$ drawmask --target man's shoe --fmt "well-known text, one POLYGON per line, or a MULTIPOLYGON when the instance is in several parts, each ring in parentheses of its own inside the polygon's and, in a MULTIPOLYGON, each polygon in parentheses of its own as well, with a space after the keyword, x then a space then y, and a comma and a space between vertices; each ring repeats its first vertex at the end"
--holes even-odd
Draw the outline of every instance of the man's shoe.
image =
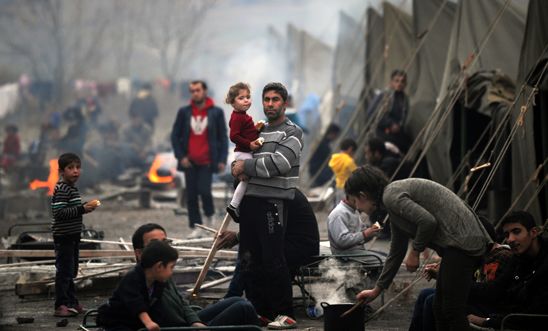
POLYGON ((268 329, 281 330, 289 329, 293 329, 297 327, 297 322, 293 319, 291 317, 284 315, 278 315, 273 322, 272 322, 268 324, 268 329))
POLYGON ((80 314, 82 314, 86 312, 87 310, 82 306, 84 305, 78 304, 72 307, 70 307, 74 309, 80 314))
POLYGON ((189 234, 187 238, 190 239, 195 239, 203 237, 203 231, 199 228, 194 228, 192 232, 189 234))
POLYGON ((78 311, 74 308, 70 308, 65 305, 61 305, 55 309, 54 316, 59 317, 70 317, 78 315, 78 311))
POLYGON ((257 315, 257 317, 259 321, 260 327, 264 327, 268 326, 268 324, 272 322, 271 320, 266 317, 265 317, 261 315, 257 315))
POLYGON ((229 204, 226 209, 226 210, 230 216, 231 216, 234 221, 238 223, 239 222, 239 218, 240 216, 238 208, 235 207, 230 204, 229 204))

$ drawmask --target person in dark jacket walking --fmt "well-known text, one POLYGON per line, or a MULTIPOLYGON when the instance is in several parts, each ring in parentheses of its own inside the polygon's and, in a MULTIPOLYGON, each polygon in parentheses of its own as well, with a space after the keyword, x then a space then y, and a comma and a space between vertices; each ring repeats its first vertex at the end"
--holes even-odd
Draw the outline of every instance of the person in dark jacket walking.
POLYGON ((191 94, 191 104, 179 110, 171 134, 171 141, 175 156, 178 161, 178 170, 183 171, 185 176, 188 215, 191 228, 194 230, 189 237, 198 237, 202 233, 199 228, 193 229, 195 224, 203 224, 198 203, 198 197, 201 197, 203 210, 209 224, 214 213, 213 199, 211 190, 212 176, 214 172, 224 173, 228 150, 228 140, 226 123, 223 110, 215 106, 212 99, 207 96, 207 84, 202 81, 194 81, 189 84, 189 90, 191 94))

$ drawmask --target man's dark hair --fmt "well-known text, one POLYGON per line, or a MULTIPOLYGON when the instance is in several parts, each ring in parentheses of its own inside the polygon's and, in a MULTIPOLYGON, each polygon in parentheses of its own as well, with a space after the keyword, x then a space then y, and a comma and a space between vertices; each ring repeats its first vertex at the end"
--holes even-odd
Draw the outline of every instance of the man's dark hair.
POLYGON ((272 83, 268 83, 263 89, 262 96, 263 99, 266 92, 273 91, 279 94, 282 98, 284 102, 287 102, 288 98, 288 93, 286 87, 282 84, 278 82, 270 82, 272 83))
POLYGON ((206 82, 202 80, 194 80, 190 82, 190 85, 201 84, 201 85, 204 90, 208 90, 208 88, 206 82))
POLYGON ((381 205, 382 201, 382 196, 385 188, 388 184, 388 180, 382 171, 379 169, 370 165, 365 165, 355 170, 354 170, 346 182, 344 188, 346 195, 358 196, 360 193, 364 193, 378 205, 381 205))
POLYGON ((535 227, 536 225, 535 221, 533 217, 529 212, 523 211, 514 211, 510 213, 503 219, 502 220, 500 224, 500 228, 502 228, 505 224, 514 223, 518 223, 524 226, 528 231, 535 227))
POLYGON ((382 155, 386 155, 387 150, 385 144, 385 143, 381 138, 375 137, 371 137, 367 142, 369 149, 372 153, 374 152, 378 152, 382 155))
POLYGON ((499 242, 497 234, 495 228, 491 222, 485 217, 481 215, 478 215, 478 218, 481 223, 485 229, 492 240, 496 242, 499 242))
POLYGON ((406 80, 407 78, 407 74, 404 70, 400 69, 396 69, 392 71, 390 78, 392 79, 397 76, 403 76, 406 80))
POLYGON ((343 151, 350 149, 348 148, 353 148, 354 152, 357 148, 357 145, 355 141, 354 140, 350 138, 345 138, 347 139, 343 139, 340 144, 340 149, 343 151))
POLYGON ((149 268, 153 266, 158 262, 160 262, 164 265, 177 260, 179 256, 178 251, 174 248, 170 246, 167 242, 159 241, 153 241, 144 248, 142 254, 140 263, 143 268, 149 268))
POLYGON ((133 250, 134 249, 143 249, 144 247, 144 242, 143 238, 145 234, 157 229, 162 231, 166 233, 165 229, 161 226, 159 224, 153 223, 146 223, 148 224, 141 225, 134 233, 132 237, 133 250))
POLYGON ((74 162, 81 165, 81 161, 77 154, 71 153, 65 153, 61 155, 60 156, 58 160, 58 166, 59 170, 63 170, 72 163, 74 162))
POLYGON ((331 123, 327 128, 325 134, 326 135, 332 134, 336 134, 338 135, 341 131, 341 129, 337 124, 331 123))

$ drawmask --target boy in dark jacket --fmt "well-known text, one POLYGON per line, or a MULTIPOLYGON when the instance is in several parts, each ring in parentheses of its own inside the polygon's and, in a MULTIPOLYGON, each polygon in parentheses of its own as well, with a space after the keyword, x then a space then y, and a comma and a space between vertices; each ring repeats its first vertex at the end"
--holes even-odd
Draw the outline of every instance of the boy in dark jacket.
POLYGON ((151 308, 157 303, 163 292, 166 283, 172 276, 174 267, 178 258, 178 252, 167 243, 162 241, 153 241, 143 250, 140 263, 136 266, 123 278, 106 305, 102 305, 99 309, 98 324, 105 326, 107 330, 135 330, 144 327, 148 330, 160 330, 159 326, 155 321, 155 316, 150 313, 151 308))

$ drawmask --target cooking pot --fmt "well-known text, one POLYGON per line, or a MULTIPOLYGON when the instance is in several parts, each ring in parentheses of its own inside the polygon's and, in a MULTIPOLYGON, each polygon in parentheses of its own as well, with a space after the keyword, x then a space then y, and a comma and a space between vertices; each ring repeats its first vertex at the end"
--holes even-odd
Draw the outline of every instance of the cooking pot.
POLYGON ((365 329, 364 314, 364 309, 361 307, 342 318, 341 317, 342 314, 352 308, 354 304, 350 303, 336 304, 329 304, 325 302, 321 302, 321 307, 323 308, 324 322, 324 331, 362 331, 365 329))

